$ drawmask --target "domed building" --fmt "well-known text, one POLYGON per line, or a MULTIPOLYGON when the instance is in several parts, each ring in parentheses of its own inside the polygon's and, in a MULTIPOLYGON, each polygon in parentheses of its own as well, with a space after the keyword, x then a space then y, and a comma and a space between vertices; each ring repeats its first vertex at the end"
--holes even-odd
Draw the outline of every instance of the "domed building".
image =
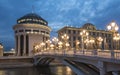
POLYGON ((84 24, 82 28, 85 29, 92 30, 96 30, 95 24, 94 26, 92 23, 87 23, 85 24, 84 24))
POLYGON ((62 41, 61 35, 62 36, 64 35, 62 34, 67 34, 69 36, 68 43, 70 44, 70 48, 74 50, 75 49, 79 50, 80 49, 84 48, 85 49, 89 49, 91 50, 100 48, 98 49, 107 49, 105 50, 111 49, 112 45, 111 42, 112 42, 111 38, 112 40, 112 33, 108 31, 104 30, 98 30, 95 25, 94 25, 91 23, 86 23, 81 27, 79 28, 67 26, 62 28, 59 30, 58 31, 58 38, 62 41), (82 33, 82 36, 80 33, 82 32, 85 31, 89 34, 87 36, 86 32, 85 34, 82 33), (84 47, 83 44, 83 40, 84 42, 84 47), (101 37, 101 39, 98 38, 101 37), (101 46, 99 45, 100 43, 101 45, 101 46), (101 40, 103 41, 100 41, 101 40))
POLYGON ((48 25, 48 22, 45 20, 40 16, 34 13, 30 13, 22 17, 17 20, 17 24, 14 26, 13 27, 15 33, 16 49, 15 48, 16 52, 16 55, 19 56, 29 56, 33 55, 33 48, 35 47, 33 47, 36 43, 40 43, 45 41, 49 39, 50 37, 50 33, 51 29, 48 25))

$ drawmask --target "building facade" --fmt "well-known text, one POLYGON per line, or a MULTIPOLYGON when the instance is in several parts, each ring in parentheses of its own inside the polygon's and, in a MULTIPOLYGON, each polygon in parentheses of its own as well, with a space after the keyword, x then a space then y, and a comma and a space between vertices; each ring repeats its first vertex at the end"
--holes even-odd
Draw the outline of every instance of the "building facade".
POLYGON ((3 55, 4 50, 2 49, 4 49, 2 43, 0 43, 0 56, 4 56, 3 55))
MULTIPOLYGON (((96 26, 90 23, 87 23, 85 24, 80 28, 72 27, 67 27, 69 26, 64 27, 58 31, 58 38, 62 41, 61 35, 62 36, 63 34, 67 34, 69 37, 68 41, 70 45, 70 47, 74 49, 74 48, 78 48, 81 49, 83 45, 84 42, 84 49, 92 49, 90 50, 97 49, 105 49, 103 50, 117 49, 117 50, 120 49, 120 41, 114 41, 113 38, 113 32, 105 30, 99 30, 95 27, 96 26), (82 37, 84 36, 79 34, 84 30, 87 32, 88 32, 88 36, 87 36, 83 38, 82 37), (83 43, 82 41, 83 39, 83 43), (80 43, 77 43, 78 42, 80 43)), ((117 33, 116 31, 115 33, 117 33)))
POLYGON ((16 53, 16 55, 19 56, 29 56, 33 55, 33 52, 35 44, 37 44, 45 41, 49 39, 50 37, 50 33, 51 29, 48 25, 48 22, 45 20, 40 16, 34 13, 30 13, 22 17, 17 20, 17 24, 13 27, 15 34, 16 48, 15 47, 16 53))

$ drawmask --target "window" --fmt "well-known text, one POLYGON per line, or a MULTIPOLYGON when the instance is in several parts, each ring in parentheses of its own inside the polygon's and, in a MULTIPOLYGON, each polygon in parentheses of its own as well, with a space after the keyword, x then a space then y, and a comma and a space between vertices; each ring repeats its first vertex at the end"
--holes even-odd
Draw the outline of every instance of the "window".
POLYGON ((76 34, 76 32, 77 31, 73 30, 73 34, 76 34))
POLYGON ((23 30, 19 30, 19 32, 23 32, 23 30))
POLYGON ((68 33, 71 34, 71 30, 68 30, 68 33))
POLYGON ((39 32, 39 30, 33 30, 33 32, 39 32))
POLYGON ((49 32, 46 32, 46 34, 49 34, 49 32))
POLYGON ((25 32, 31 32, 31 30, 25 30, 25 32))
POLYGON ((73 41, 77 40, 76 39, 75 35, 74 37, 73 35, 73 41))

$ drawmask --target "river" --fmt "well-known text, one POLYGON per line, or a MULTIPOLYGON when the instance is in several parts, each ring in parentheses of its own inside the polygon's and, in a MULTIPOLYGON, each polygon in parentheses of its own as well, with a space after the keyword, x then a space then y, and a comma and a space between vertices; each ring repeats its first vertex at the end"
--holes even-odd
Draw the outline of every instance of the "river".
POLYGON ((69 67, 65 66, 52 66, 48 67, 30 67, 18 68, 14 68, 0 69, 0 75, 75 75, 75 74, 69 67))

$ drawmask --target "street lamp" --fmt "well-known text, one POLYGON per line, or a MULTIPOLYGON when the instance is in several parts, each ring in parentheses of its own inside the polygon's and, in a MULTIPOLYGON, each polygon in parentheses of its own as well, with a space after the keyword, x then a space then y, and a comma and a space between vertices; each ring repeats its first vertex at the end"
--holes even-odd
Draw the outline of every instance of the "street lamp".
POLYGON ((64 47, 63 52, 65 55, 65 49, 67 48, 66 45, 68 41, 69 37, 67 34, 63 34, 61 37, 63 40, 63 47, 64 47))
POLYGON ((111 41, 111 45, 112 49, 111 47, 112 51, 111 52, 111 57, 114 58, 114 47, 113 46, 115 46, 115 42, 113 41, 116 39, 115 35, 117 31, 118 33, 119 26, 115 23, 117 22, 113 21, 109 24, 108 24, 107 28, 109 32, 110 30, 112 32, 112 36, 113 40, 111 41))
POLYGON ((3 46, 0 42, 0 56, 3 56, 3 46))
POLYGON ((57 49, 57 45, 59 40, 57 39, 59 38, 54 37, 52 40, 53 44, 55 45, 54 48, 54 52, 55 54, 55 49, 57 49))
MULTIPOLYGON (((114 36, 117 31, 118 31, 119 27, 116 23, 117 22, 113 21, 111 23, 107 25, 107 28, 109 32, 110 30, 113 34, 113 40, 116 39, 114 37, 114 36)), ((113 49, 113 43, 114 43, 112 40, 111 45, 112 43, 112 51, 113 49)))
POLYGON ((42 49, 42 54, 44 52, 44 48, 45 44, 43 41, 40 45, 42 49))
POLYGON ((63 43, 60 41, 59 40, 58 45, 59 50, 61 50, 63 46, 62 47, 63 43))
POLYGON ((66 47, 66 51, 67 51, 69 46, 71 45, 67 42, 65 45, 66 47))
POLYGON ((94 39, 90 39, 89 42, 90 47, 92 50, 93 48, 93 43, 94 45, 95 41, 94 39), (91 48, 91 47, 92 47, 92 48, 91 48))
POLYGON ((54 49, 54 44, 50 44, 51 54, 54 49))
POLYGON ((51 42, 52 41, 48 40, 46 42, 46 51, 47 49, 49 53, 50 50, 50 46, 51 42))
POLYGON ((115 45, 115 49, 118 49, 119 42, 117 42, 118 40, 120 40, 120 34, 119 33, 116 33, 113 35, 113 40, 115 40, 116 41, 116 43, 114 44, 115 45), (118 43, 118 44, 117 43, 118 43))
POLYGON ((98 48, 101 49, 103 38, 102 37, 98 37, 97 39, 98 43, 98 48))
POLYGON ((117 24, 116 25, 115 21, 112 21, 107 27, 108 31, 117 32, 119 28, 117 24))
POLYGON ((89 33, 85 30, 82 30, 80 33, 82 40, 82 49, 84 55, 84 39, 88 37, 89 33))
POLYGON ((79 44, 80 44, 79 40, 76 40, 75 45, 76 43, 76 47, 74 51, 74 55, 76 52, 76 50, 79 50, 79 44))

